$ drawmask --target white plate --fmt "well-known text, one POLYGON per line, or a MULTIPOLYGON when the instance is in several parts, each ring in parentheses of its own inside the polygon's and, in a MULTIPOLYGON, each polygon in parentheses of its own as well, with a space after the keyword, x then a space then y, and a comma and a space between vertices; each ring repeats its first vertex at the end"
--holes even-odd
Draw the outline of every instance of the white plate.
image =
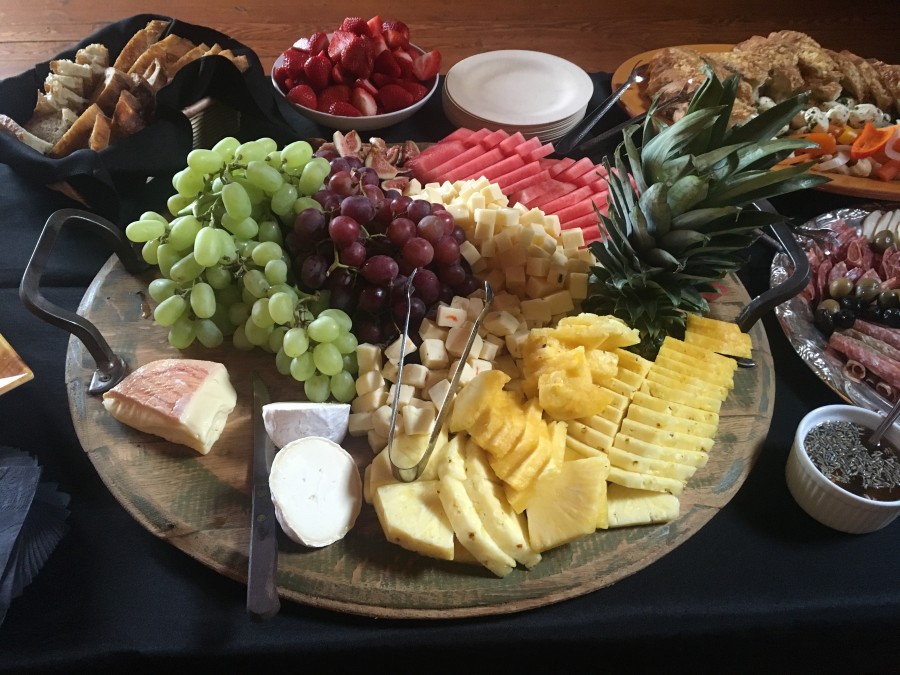
POLYGON ((593 83, 585 71, 562 58, 541 52, 522 50, 497 50, 466 58, 452 67, 446 77, 447 92, 456 105, 472 115, 498 123, 519 126, 552 124, 570 117, 586 106, 593 92, 593 83))

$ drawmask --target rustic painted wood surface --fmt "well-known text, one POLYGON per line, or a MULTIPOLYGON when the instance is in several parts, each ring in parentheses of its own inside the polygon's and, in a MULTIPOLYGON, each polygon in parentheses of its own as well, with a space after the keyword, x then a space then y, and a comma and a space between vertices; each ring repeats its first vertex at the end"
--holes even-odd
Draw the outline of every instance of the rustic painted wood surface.
POLYGON ((803 30, 829 49, 848 49, 865 56, 900 64, 900 41, 896 40, 897 0, 875 0, 856 6, 804 1, 761 0, 741 3, 700 0, 645 0, 639 3, 607 0, 532 0, 528 2, 456 0, 451 4, 379 0, 276 2, 269 0, 248 0, 238 3, 210 3, 193 0, 148 0, 137 4, 128 0, 30 0, 0 0, 0 78, 17 74, 63 51, 109 22, 139 13, 154 12, 216 29, 239 40, 257 52, 264 68, 269 68, 277 56, 299 36, 336 27, 345 16, 379 16, 403 19, 411 28, 417 44, 442 50, 445 71, 456 62, 475 53, 500 49, 536 49, 562 56, 590 71, 612 72, 625 58, 645 50, 674 45, 710 42, 736 42, 755 35, 782 29, 803 30))
MULTIPOLYGON (((752 331, 757 368, 737 370, 735 389, 723 408, 719 433, 707 466, 696 473, 681 499, 681 517, 667 525, 600 532, 546 553, 542 562, 530 571, 518 569, 502 580, 479 567, 424 558, 386 542, 372 508, 365 505, 355 528, 340 542, 320 550, 306 549, 281 536, 277 584, 283 598, 338 611, 380 617, 440 618, 512 613, 596 591, 652 564, 698 531, 735 495, 752 468, 768 431, 774 404, 774 370, 768 342, 760 323, 752 331)), ((246 581, 250 510, 248 479, 251 456, 251 371, 261 372, 275 400, 296 400, 302 396, 294 383, 276 372, 271 354, 239 352, 228 345, 212 350, 193 348, 182 354, 167 345, 165 329, 154 324, 144 290, 153 275, 133 277, 112 257, 98 274, 79 307, 79 313, 91 320, 132 369, 154 359, 179 356, 219 360, 227 365, 239 400, 218 443, 206 456, 123 426, 106 413, 99 398, 86 393, 95 364, 80 342, 72 338, 66 364, 66 379, 75 430, 97 471, 116 499, 147 529, 213 569, 238 581, 246 581)), ((732 319, 750 299, 737 281, 730 278, 726 294, 713 304, 715 316, 732 319)), ((373 457, 371 451, 360 442, 349 444, 361 468, 373 457)))

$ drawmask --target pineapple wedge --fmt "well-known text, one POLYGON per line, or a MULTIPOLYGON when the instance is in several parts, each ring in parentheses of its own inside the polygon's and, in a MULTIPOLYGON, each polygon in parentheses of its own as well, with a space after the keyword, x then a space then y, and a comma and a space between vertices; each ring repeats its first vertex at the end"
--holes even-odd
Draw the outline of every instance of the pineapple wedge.
POLYGON ((542 552, 569 542, 595 531, 601 519, 601 511, 606 510, 606 479, 610 469, 607 457, 600 456, 565 462, 558 473, 542 475, 528 501, 527 514, 529 539, 534 550, 542 552))
POLYGON ((714 438, 717 430, 717 425, 675 416, 654 410, 632 403, 626 415, 626 419, 630 419, 643 424, 668 431, 683 433, 714 438))
POLYGON ((622 469, 616 466, 610 466, 608 481, 626 487, 671 494, 676 496, 682 494, 685 484, 680 480, 630 471, 622 469))
POLYGON ((495 483, 481 479, 470 479, 465 482, 466 490, 479 514, 487 532, 505 553, 527 568, 531 568, 541 560, 541 555, 532 549, 527 537, 527 526, 524 516, 516 513, 508 502, 501 486, 495 483))
POLYGON ((464 466, 467 480, 485 480, 499 484, 503 482, 496 474, 490 465, 488 453, 476 443, 473 439, 469 438, 466 443, 463 451, 464 457, 464 466))
POLYGON ((497 576, 504 577, 509 574, 516 565, 516 561, 502 550, 488 533, 466 489, 464 482, 448 476, 443 480, 438 481, 436 490, 445 513, 459 542, 483 565, 497 576))
POLYGON ((607 505, 609 528, 647 525, 668 522, 677 519, 680 509, 680 503, 678 498, 673 495, 630 488, 612 483, 608 485, 607 496, 607 505))
POLYGON ((509 375, 497 370, 491 370, 480 373, 460 389, 454 400, 454 406, 450 416, 449 429, 451 433, 466 429, 491 402, 510 379, 509 375))
POLYGON ((429 557, 447 560, 454 560, 454 532, 438 496, 439 480, 419 480, 408 483, 395 483, 382 485, 374 493, 373 503, 379 521, 388 540, 406 549, 429 557))

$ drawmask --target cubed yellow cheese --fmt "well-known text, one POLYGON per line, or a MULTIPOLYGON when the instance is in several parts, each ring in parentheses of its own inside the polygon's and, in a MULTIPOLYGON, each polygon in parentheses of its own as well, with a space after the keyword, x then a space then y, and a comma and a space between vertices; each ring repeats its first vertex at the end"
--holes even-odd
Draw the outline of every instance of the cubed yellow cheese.
POLYGON ((361 371, 356 381, 356 387, 357 395, 361 396, 385 386, 385 380, 380 370, 361 371))
POLYGON ((400 336, 390 345, 383 351, 386 358, 395 363, 399 362, 402 345, 403 345, 405 339, 405 355, 407 356, 416 351, 417 348, 412 339, 407 336, 400 336))
POLYGON ((370 392, 362 396, 359 396, 352 401, 351 406, 351 412, 371 412, 387 402, 387 391, 384 387, 370 392))
POLYGON ((364 343, 357 346, 356 353, 359 372, 374 371, 380 371, 382 366, 382 353, 380 348, 376 345, 364 343))
POLYGON ((448 356, 443 340, 435 339, 424 339, 419 349, 420 361, 427 369, 438 369, 445 368, 449 365, 448 356))

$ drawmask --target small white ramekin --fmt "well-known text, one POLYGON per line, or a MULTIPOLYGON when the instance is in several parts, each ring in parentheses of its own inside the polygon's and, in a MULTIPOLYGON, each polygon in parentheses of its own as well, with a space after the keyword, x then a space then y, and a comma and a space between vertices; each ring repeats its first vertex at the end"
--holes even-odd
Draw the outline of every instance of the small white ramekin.
MULTIPOLYGON (((860 497, 838 486, 817 469, 803 448, 803 440, 809 431, 818 424, 829 421, 846 421, 855 423, 873 431, 883 419, 881 415, 866 409, 849 405, 827 405, 812 411, 803 418, 798 426, 786 466, 786 480, 790 492, 802 509, 817 521, 838 531, 857 534, 873 532, 886 526, 900 515, 900 500, 888 502, 872 500, 860 497)), ((900 429, 895 425, 884 435, 895 447, 900 445, 900 429)))

